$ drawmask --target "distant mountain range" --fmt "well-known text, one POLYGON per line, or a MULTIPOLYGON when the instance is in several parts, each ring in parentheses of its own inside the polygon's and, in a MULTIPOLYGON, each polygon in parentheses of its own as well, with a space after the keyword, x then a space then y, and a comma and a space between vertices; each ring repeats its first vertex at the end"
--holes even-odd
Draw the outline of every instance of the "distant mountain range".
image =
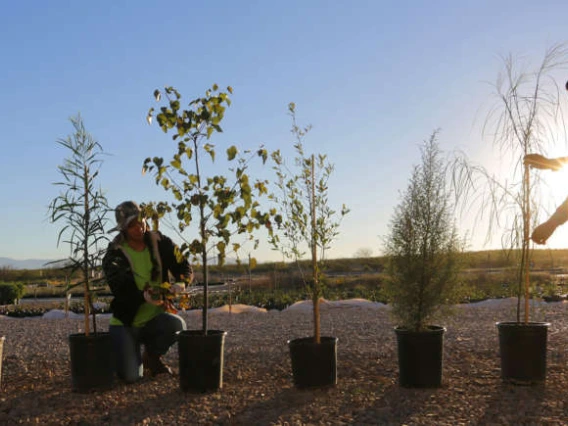
POLYGON ((18 260, 4 257, 0 257, 0 268, 7 267, 15 269, 35 269, 50 268, 62 266, 64 261, 47 265, 46 264, 55 260, 53 259, 32 259, 18 260))

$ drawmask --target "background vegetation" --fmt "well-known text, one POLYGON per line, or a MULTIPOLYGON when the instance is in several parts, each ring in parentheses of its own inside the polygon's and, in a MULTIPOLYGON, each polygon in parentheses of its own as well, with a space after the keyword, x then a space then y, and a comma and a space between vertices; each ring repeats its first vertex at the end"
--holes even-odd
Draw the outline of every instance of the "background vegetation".
MULTIPOLYGON (((227 264, 222 267, 211 266, 211 277, 212 290, 218 283, 233 280, 231 293, 211 294, 210 307, 217 307, 230 303, 239 303, 271 309, 283 309, 297 301, 309 298, 294 262, 268 262, 256 264, 250 275, 246 265, 227 264)), ((516 296, 514 254, 499 250, 467 252, 462 254, 465 267, 458 285, 459 300, 464 303, 490 299, 516 296)), ((383 287, 385 258, 381 257, 357 258, 329 259, 325 263, 323 297, 328 300, 340 300, 359 298, 386 303, 383 287)), ((0 271, 0 284, 16 284, 24 288, 24 304, 0 303, 0 313, 17 316, 40 315, 50 309, 64 309, 64 300, 33 304, 32 299, 65 297, 68 270, 55 268, 33 270, 2 267, 0 271)), ((547 298, 568 293, 567 278, 564 274, 568 275, 568 249, 552 250, 533 250, 531 264, 532 264, 531 279, 533 295, 547 298)), ((103 303, 111 299, 103 284, 97 300, 103 303)), ((191 309, 202 307, 199 295, 191 299, 191 309)), ((82 303, 71 302, 70 311, 82 312, 82 303)), ((78 287, 70 292, 79 296, 83 291, 78 287)), ((81 280, 78 276, 70 276, 70 283, 81 280)), ((199 286, 201 277, 197 274, 195 286, 199 286)), ((104 311, 104 307, 97 310, 104 311)))

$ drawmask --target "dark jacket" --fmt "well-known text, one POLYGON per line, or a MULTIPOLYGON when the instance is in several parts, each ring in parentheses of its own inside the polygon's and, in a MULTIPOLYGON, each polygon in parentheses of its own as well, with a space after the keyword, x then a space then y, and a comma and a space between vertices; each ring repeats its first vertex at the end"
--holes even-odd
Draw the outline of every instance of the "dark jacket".
MULTIPOLYGON (((114 297, 110 305, 113 316, 120 320, 125 326, 131 326, 139 307, 145 302, 143 293, 136 285, 130 259, 122 247, 125 238, 120 233, 109 245, 102 264, 104 275, 114 297)), ((175 281, 181 281, 183 276, 187 281, 192 275, 192 269, 186 258, 176 258, 177 248, 170 238, 156 231, 147 231, 144 237, 146 244, 149 249, 154 267, 152 272, 158 282, 171 282, 170 278, 172 275, 175 281)))

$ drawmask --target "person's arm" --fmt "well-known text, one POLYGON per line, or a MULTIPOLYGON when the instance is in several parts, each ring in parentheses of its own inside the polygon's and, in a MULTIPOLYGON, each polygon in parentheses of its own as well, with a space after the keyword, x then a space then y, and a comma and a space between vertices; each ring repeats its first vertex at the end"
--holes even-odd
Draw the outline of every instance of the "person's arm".
POLYGON ((562 225, 568 221, 568 197, 556 210, 554 214, 550 217, 549 221, 552 221, 555 226, 557 227, 561 225, 562 225))
POLYGON ((561 157, 550 159, 539 154, 527 154, 524 158, 524 163, 534 168, 546 170, 559 171, 566 164, 568 163, 568 157, 561 157))
POLYGON ((129 294, 129 287, 125 284, 129 281, 129 273, 131 275, 130 266, 126 258, 117 254, 116 251, 109 249, 103 259, 102 266, 103 272, 107 283, 114 297, 123 298, 129 294))
POLYGON ((546 221, 535 228, 531 236, 531 238, 535 243, 540 244, 544 244, 553 233, 554 233, 558 226, 562 225, 568 221, 568 197, 556 210, 554 214, 546 221))

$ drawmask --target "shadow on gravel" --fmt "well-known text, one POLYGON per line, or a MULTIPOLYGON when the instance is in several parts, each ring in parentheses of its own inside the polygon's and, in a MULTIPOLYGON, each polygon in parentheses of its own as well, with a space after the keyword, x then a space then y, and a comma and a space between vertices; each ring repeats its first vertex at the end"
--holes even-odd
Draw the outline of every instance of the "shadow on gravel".
POLYGON ((413 417, 422 415, 428 408, 431 403, 431 399, 438 389, 434 388, 416 389, 400 387, 397 383, 384 388, 381 392, 382 396, 367 407, 353 413, 352 423, 363 425, 375 424, 380 425, 388 425, 395 424, 399 425, 408 424, 412 424, 413 417))
POLYGON ((164 382, 153 382, 154 379, 149 379, 142 383, 134 385, 120 384, 115 391, 115 404, 109 404, 108 400, 104 400, 103 405, 97 408, 97 400, 92 402, 93 407, 87 411, 88 416, 72 424, 79 426, 109 425, 180 424, 207 424, 211 423, 228 424, 230 417, 229 413, 224 416, 218 416, 214 419, 209 415, 212 402, 223 397, 220 392, 202 393, 181 392, 176 378, 166 377, 158 380, 171 381, 171 386, 164 387, 164 382), (148 386, 157 391, 153 397, 148 397, 147 391, 138 391, 137 386, 148 386))
POLYGON ((498 370, 496 375, 497 385, 488 386, 485 395, 484 412, 477 422, 471 424, 480 426, 490 424, 527 424, 550 425, 568 425, 568 398, 565 387, 566 373, 567 352, 565 339, 563 334, 554 333, 549 340, 546 381, 540 384, 523 386, 505 383, 501 381, 498 370))
POLYGON ((502 383, 496 387, 488 397, 484 407, 483 415, 472 425, 505 424, 562 424, 560 423, 549 423, 544 419, 549 416, 556 417, 556 413, 547 413, 545 404, 547 397, 546 387, 545 384, 529 386, 515 385, 502 383))
MULTIPOLYGON (((295 388, 290 388, 283 390, 267 400, 261 401, 248 405, 231 419, 231 424, 240 425, 247 425, 256 424, 260 425, 281 424, 281 419, 294 419, 301 422, 303 418, 294 413, 310 411, 304 408, 312 404, 321 396, 325 396, 331 388, 327 389, 299 390, 295 388)), ((319 409, 323 409, 320 405, 319 409)))

